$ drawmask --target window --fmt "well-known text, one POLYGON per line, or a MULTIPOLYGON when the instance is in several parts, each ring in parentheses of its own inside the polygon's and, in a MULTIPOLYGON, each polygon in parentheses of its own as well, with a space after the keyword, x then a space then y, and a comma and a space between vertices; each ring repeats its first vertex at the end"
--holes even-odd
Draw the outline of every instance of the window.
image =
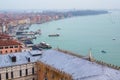
POLYGON ((9 51, 12 53, 12 50, 9 51))
POLYGON ((10 48, 13 48, 13 46, 10 46, 10 48))
POLYGON ((65 78, 61 78, 60 80, 67 80, 65 78))
POLYGON ((7 47, 6 45, 5 49, 9 48, 7 47))
POLYGON ((20 76, 22 76, 22 70, 20 70, 20 76))
POLYGON ((32 68, 32 74, 34 74, 34 68, 32 68))
POLYGON ((8 79, 8 73, 6 73, 6 79, 8 79))
POLYGON ((44 80, 48 80, 46 76, 44 80))
POLYGON ((51 77, 53 80, 55 78, 54 74, 52 74, 51 77))
POLYGON ((7 50, 4 52, 8 53, 7 50))
POLYGON ((13 72, 11 72, 11 78, 13 78, 13 72))
POLYGON ((28 74, 28 69, 26 69, 26 77, 28 74))
POLYGON ((2 51, 0 51, 1 55, 2 53, 2 51))
POLYGON ((3 47, 0 47, 0 49, 3 49, 3 47))
POLYGON ((14 51, 17 52, 17 50, 14 51))
POLYGON ((18 48, 18 46, 15 46, 15 48, 18 48))
POLYGON ((0 75, 0 80, 1 80, 1 73, 0 75))
POLYGON ((47 70, 46 68, 45 75, 47 75, 47 70))

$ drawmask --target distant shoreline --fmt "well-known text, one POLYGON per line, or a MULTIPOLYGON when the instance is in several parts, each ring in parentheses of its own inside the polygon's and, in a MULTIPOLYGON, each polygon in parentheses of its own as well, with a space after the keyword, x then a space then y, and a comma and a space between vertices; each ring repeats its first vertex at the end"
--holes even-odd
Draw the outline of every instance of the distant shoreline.
MULTIPOLYGON (((47 21, 42 23, 35 23, 35 24, 43 24, 43 23, 51 22, 51 21, 63 20, 63 19, 67 19, 67 18, 79 17, 79 16, 93 16, 93 15, 102 15, 102 14, 108 14, 110 12, 106 10, 79 10, 79 11, 68 11, 68 12, 50 12, 50 13, 56 13, 59 14, 59 13, 65 15, 65 16, 69 14, 72 14, 71 15, 63 18, 59 18, 60 19, 50 20, 50 21, 47 21)), ((44 13, 47 14, 47 12, 44 13)), ((48 12, 49 13, 49 12, 48 12)), ((32 24, 31 25, 32 25, 32 24)))
MULTIPOLYGON (((13 18, 9 17, 8 20, 8 22, 11 22, 9 23, 5 22, 7 23, 5 24, 9 26, 10 24, 11 28, 13 26, 17 26, 21 25, 25 26, 26 25, 41 24, 53 21, 65 19, 74 17, 83 16, 99 15, 103 14, 107 14, 110 12, 103 10, 75 10, 71 11, 64 12, 50 11, 46 11, 42 12, 30 13, 25 12, 23 13, 19 12, 17 13, 15 12, 9 15, 14 15, 18 16, 18 19, 16 18, 13 19, 13 23, 12 21, 9 21, 11 19, 13 18), (26 17, 25 19, 23 18, 26 17), (11 24, 12 23, 14 24, 11 24)), ((3 15, 7 15, 10 13, 8 12, 4 13, 3 14, 3 15)), ((3 23, 2 21, 1 24, 5 23, 4 21, 4 17, 3 19, 3 23)), ((9 34, 9 31, 8 32, 9 34)))

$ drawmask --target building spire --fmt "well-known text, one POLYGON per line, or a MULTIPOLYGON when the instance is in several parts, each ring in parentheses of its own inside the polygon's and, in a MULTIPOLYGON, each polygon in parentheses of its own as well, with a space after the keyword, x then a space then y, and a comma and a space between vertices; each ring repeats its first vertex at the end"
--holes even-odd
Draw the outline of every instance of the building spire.
POLYGON ((92 56, 91 48, 90 48, 88 57, 89 61, 93 61, 94 60, 92 56))

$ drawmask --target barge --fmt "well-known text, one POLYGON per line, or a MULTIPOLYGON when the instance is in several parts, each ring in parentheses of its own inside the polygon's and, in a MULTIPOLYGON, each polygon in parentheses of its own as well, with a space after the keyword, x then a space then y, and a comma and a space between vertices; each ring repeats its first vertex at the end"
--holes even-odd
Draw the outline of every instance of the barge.
POLYGON ((57 33, 55 34, 50 34, 47 36, 52 37, 57 37, 61 35, 57 33))

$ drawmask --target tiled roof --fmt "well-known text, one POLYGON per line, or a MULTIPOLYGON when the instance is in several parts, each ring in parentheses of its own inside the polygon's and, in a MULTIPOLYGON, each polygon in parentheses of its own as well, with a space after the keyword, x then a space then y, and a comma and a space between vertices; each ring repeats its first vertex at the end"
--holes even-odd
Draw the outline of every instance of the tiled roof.
POLYGON ((11 37, 12 36, 8 36, 10 35, 0 33, 0 39, 10 39, 11 37))
POLYGON ((22 43, 20 43, 15 40, 10 39, 8 40, 0 40, 0 46, 5 46, 16 45, 20 45, 22 43))

